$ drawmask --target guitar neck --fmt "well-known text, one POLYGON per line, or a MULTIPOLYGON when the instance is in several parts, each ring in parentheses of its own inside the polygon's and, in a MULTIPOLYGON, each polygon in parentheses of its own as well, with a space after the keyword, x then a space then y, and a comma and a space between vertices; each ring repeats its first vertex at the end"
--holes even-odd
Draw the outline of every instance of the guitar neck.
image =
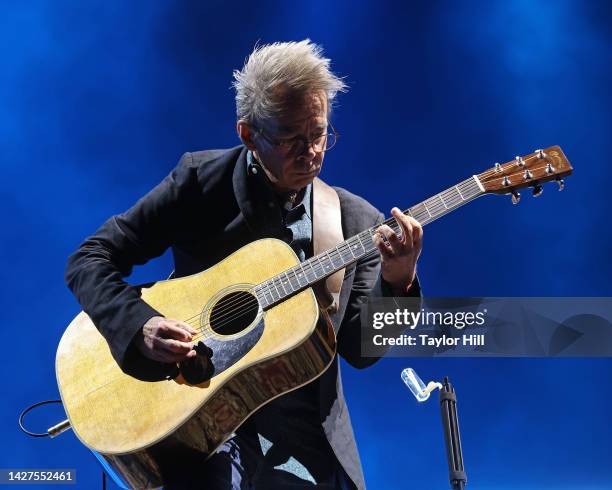
MULTIPOLYGON (((315 256, 256 286, 254 291, 264 309, 271 307, 307 288, 335 272, 344 268, 362 258, 378 252, 373 239, 377 226, 367 229, 332 248, 320 254, 315 256)), ((486 192, 477 176, 472 176, 464 181, 402 212, 416 219, 421 225, 425 225, 446 214, 456 209, 486 192)), ((383 223, 389 226, 399 235, 400 229, 394 218, 390 218, 383 223)))

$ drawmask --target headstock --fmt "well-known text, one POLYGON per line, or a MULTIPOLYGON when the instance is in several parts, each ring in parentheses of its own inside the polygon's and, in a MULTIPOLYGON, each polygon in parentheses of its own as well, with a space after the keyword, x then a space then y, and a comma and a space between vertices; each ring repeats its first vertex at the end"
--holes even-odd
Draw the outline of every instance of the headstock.
POLYGON ((559 186, 559 191, 563 190, 564 186, 563 178, 571 174, 573 169, 559 146, 553 146, 543 150, 539 150, 522 157, 517 156, 514 160, 503 164, 496 163, 494 167, 482 173, 477 176, 486 193, 512 194, 512 203, 517 204, 521 198, 518 189, 528 187, 533 187, 533 195, 537 198, 543 191, 542 184, 551 181, 556 181, 559 186))

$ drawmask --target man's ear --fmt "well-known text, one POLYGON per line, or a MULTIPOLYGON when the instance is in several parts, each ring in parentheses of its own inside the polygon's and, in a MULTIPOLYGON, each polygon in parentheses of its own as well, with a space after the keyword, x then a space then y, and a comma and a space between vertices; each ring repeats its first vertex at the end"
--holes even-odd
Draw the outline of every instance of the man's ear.
POLYGON ((256 152, 256 147, 252 139, 253 133, 250 126, 247 122, 243 120, 239 120, 236 126, 237 132, 240 139, 247 148, 253 152, 256 152))

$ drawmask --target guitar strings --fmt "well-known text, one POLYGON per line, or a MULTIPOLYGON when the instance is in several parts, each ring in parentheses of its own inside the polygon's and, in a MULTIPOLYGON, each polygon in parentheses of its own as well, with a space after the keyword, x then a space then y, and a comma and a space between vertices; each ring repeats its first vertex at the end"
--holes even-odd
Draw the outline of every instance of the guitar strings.
MULTIPOLYGON (((349 241, 353 240, 360 235, 365 233, 369 235, 371 239, 374 234, 374 228, 371 228, 354 236, 338 245, 335 250, 328 251, 324 252, 333 264, 334 259, 339 259, 346 265, 341 254, 350 250, 352 254, 351 248, 348 244, 349 241)), ((273 286, 276 290, 279 299, 296 291, 292 289, 288 294, 284 286, 279 274, 258 285, 263 287, 260 289, 263 291, 265 287, 269 289, 273 286), (279 283, 284 293, 284 295, 279 288, 279 283), (266 283, 270 283, 268 286, 261 286, 265 284, 266 283)), ((318 275, 326 272, 324 266, 314 261, 319 261, 322 254, 318 256, 313 257, 299 264, 303 271, 304 266, 310 266, 314 274, 318 275)), ((375 227, 385 224, 391 226, 396 226, 397 224, 395 218, 391 217, 375 227)), ((433 205, 430 205, 430 209, 437 213, 438 208, 442 208, 438 202, 433 205)), ((469 180, 458 185, 463 187, 464 192, 467 186, 474 182, 469 180)), ((238 305, 233 301, 224 306, 227 308, 232 308, 238 305)), ((295 275, 295 267, 280 274, 287 274, 292 273, 295 275)), ((189 321, 198 317, 202 313, 199 313, 184 321, 189 321)), ((453 190, 452 188, 444 192, 447 193, 453 190)), ((274 297, 273 293, 269 293, 272 298, 274 297)), ((362 248, 366 248, 361 243, 362 248)), ((284 284, 288 284, 285 280, 284 284)), ((406 214, 407 210, 403 213, 406 214)))
MULTIPOLYGON (((456 204, 462 204, 464 200, 461 190, 462 189, 465 191, 468 186, 476 184, 471 178, 438 194, 427 200, 422 203, 426 209, 426 210, 430 209, 436 214, 444 207, 445 210, 452 210, 450 209, 455 206, 451 205, 451 208, 449 208, 443 202, 441 207, 440 203, 436 202, 431 203, 437 196, 439 198, 444 196, 448 197, 448 194, 452 192, 459 191, 460 196, 463 200, 456 204), (429 201, 431 205, 428 207, 426 206, 429 201)), ((275 277, 265 282, 270 282, 272 286, 276 289, 279 296, 279 298, 288 295, 284 288, 282 280, 279 278, 275 277), (277 283, 280 282, 282 287, 284 291, 284 295, 280 293, 277 283)), ((339 250, 334 250, 330 252, 328 251, 326 252, 333 265, 333 257, 331 257, 332 254, 336 256, 336 257, 340 256, 340 259, 343 260, 341 255, 339 255, 339 250)), ((237 306, 236 301, 223 305, 227 309, 232 309, 237 306)), ((339 249, 343 248, 350 250, 347 244, 348 240, 338 246, 339 249)), ((489 175, 492 175, 497 172, 492 171, 488 171, 480 175, 481 177, 489 175)), ((325 272, 324 267, 319 264, 316 264, 316 268, 320 270, 318 271, 325 272)), ((383 223, 389 225, 391 220, 391 224, 395 223, 394 218, 391 218, 383 223)), ((201 314, 198 314, 185 321, 193 320, 201 314)), ((525 158, 527 160, 539 157, 535 156, 525 158)), ((312 263, 314 261, 310 261, 308 264, 314 270, 312 263)), ((410 214, 410 210, 408 210, 403 212, 406 214, 410 214)), ((412 207, 415 208, 422 204, 418 204, 412 207)), ((292 294, 294 292, 293 290, 288 294, 292 294)), ((286 275, 291 270, 285 272, 286 275)), ((507 163, 512 164, 512 161, 507 163)), ((270 292, 272 299, 273 296, 270 292)), ((247 297, 247 302, 249 301, 247 297)))
MULTIPOLYGON (((244 305, 254 302, 249 296, 245 296, 239 299, 235 299, 229 302, 218 310, 220 312, 215 316, 218 321, 215 325, 219 328, 240 317, 259 310, 259 299, 255 293, 257 304, 244 309, 244 305)), ((204 338, 211 338, 204 332, 211 326, 210 321, 206 321, 201 324, 202 332, 193 336, 191 341, 204 338)), ((199 327, 198 319, 202 314, 202 312, 184 321, 191 326, 199 327)), ((357 259, 358 260, 378 251, 375 247, 357 259)), ((317 268, 319 273, 325 273, 325 268, 320 265, 317 268)), ((298 292, 293 290, 289 293, 285 293, 285 298, 298 292)), ((257 286, 248 292, 251 293, 257 286)))
MULTIPOLYGON (((235 301, 234 307, 230 308, 230 313, 223 315, 218 315, 219 320, 224 319, 218 322, 217 327, 221 327, 238 318, 249 314, 259 310, 259 304, 236 310, 236 302, 235 301)), ((208 320, 201 325, 202 332, 193 336, 191 341, 204 340, 212 337, 212 335, 208 335, 206 332, 211 325, 208 320)), ((357 260, 368 258, 378 253, 378 248, 375 247, 364 254, 357 260)), ((401 227, 394 220, 391 224, 393 231, 397 233, 401 227)), ((244 301, 237 303, 241 306, 253 301, 249 298, 244 301)), ((186 321, 189 325, 198 327, 197 323, 193 323, 192 321, 186 321)), ((198 314, 191 318, 190 320, 194 319, 200 316, 202 314, 198 314)), ((214 335, 214 330, 210 329, 212 334, 214 335)), ((296 292, 293 291, 291 294, 296 292)))
MULTIPOLYGON (((219 315, 219 320, 218 328, 244 315, 255 312, 259 309, 259 304, 253 306, 245 309, 241 306, 247 303, 244 301, 234 304, 229 314, 219 315), (242 308, 235 310, 236 305, 240 305, 242 308)), ((193 336, 192 340, 206 340, 216 333, 210 328, 210 322, 204 322, 202 325, 202 332, 193 336)), ((365 259, 378 252, 378 249, 373 249, 361 256, 360 259, 365 259)), ((194 327, 198 328, 197 322, 191 323, 194 327)), ((399 231, 399 227, 397 227, 393 226, 395 232, 399 231)), ((289 296, 297 291, 292 291, 288 296, 289 296)))
MULTIPOLYGON (((255 311, 256 306, 245 309, 242 307, 252 301, 247 295, 247 297, 237 298, 229 302, 220 309, 217 318, 219 320, 218 327, 226 325, 231 321, 255 311)), ((456 204, 463 204, 464 199, 462 195, 461 188, 465 192, 467 187, 475 184, 474 179, 468 179, 454 187, 447 190, 434 197, 442 195, 446 195, 457 190, 461 196, 462 200, 456 204)), ((281 279, 276 276, 267 281, 271 283, 276 289, 280 299, 296 292, 292 289, 288 295, 281 279), (277 282, 280 282, 285 295, 280 293, 277 282)), ((340 252, 343 248, 350 251, 350 247, 348 247, 347 240, 338 246, 336 250, 326 252, 333 265, 333 259, 331 255, 342 258, 340 252)), ((428 207, 424 202, 426 209, 431 209, 436 216, 444 207, 444 210, 451 210, 454 206, 448 208, 443 201, 442 205, 436 202, 428 207)), ((400 228, 394 218, 390 218, 383 223, 390 226, 397 235, 400 228)), ((194 323, 193 320, 197 319, 202 314, 200 313, 185 321, 190 324, 197 327, 199 322, 194 323)), ((359 258, 367 257, 371 254, 377 252, 378 248, 374 248, 359 258)), ((202 334, 196 334, 192 339, 208 337, 203 329, 202 334)), ((316 266, 319 272, 325 272, 325 268, 318 263, 316 266)), ((210 322, 206 321, 200 326, 204 329, 210 326, 210 322)), ((368 229, 366 233, 372 236, 372 229, 368 229)), ((310 266, 314 268, 311 260, 310 266)), ((286 270, 285 274, 290 272, 286 270)), ((260 290, 264 290, 263 286, 260 290)))
MULTIPOLYGON (((443 202, 441 206, 438 201, 432 202, 436 199, 444 196, 448 197, 448 194, 455 191, 455 190, 459 191, 460 196, 463 200, 456 204, 463 204, 464 199, 462 195, 461 188, 465 191, 467 187, 471 185, 473 186, 475 183, 472 178, 469 178, 459 184, 448 189, 428 199, 417 205, 413 206, 413 208, 423 205, 426 209, 430 209, 437 215, 442 208, 450 211, 453 206, 452 204, 450 209, 443 202), (430 202, 430 206, 426 207, 428 202, 430 202)), ((277 291, 279 298, 283 296, 287 296, 287 293, 283 286, 282 280, 276 276, 265 282, 270 282, 272 286, 274 286, 277 291), (284 295, 281 294, 277 284, 279 281, 284 291, 284 295)), ((494 170, 490 170, 482 173, 479 177, 486 177, 497 174, 494 170)), ((333 263, 333 258, 329 255, 334 254, 337 258, 339 254, 339 250, 334 250, 330 252, 328 251, 325 252, 333 263)), ((343 247, 350 250, 347 243, 350 239, 340 244, 337 248, 339 249, 343 247)), ((390 218, 382 223, 388 225, 396 223, 395 222, 394 218, 390 218)), ((535 154, 529 157, 525 157, 525 162, 526 162, 532 159, 541 159, 535 154)), ((325 272, 323 267, 319 264, 315 264, 317 269, 321 272, 325 272)), ((228 308, 232 308, 236 306, 236 304, 229 303, 224 307, 228 308)), ((201 314, 198 314, 185 321, 193 320, 201 314)), ((404 211, 404 214, 410 214, 410 209, 404 211)), ((314 270, 312 263, 312 259, 308 264, 314 270)), ((512 165, 514 162, 508 162, 503 165, 512 165)), ((291 269, 285 272, 285 274, 289 273, 291 269)), ((341 254, 339 259, 343 260, 341 254)), ((292 294, 294 292, 293 290, 288 294, 292 294)), ((504 174, 498 178, 502 178, 504 174)), ((470 200, 474 196, 470 196, 470 200)), ((539 170, 538 168, 533 170, 539 170)), ((302 263, 303 265, 306 261, 302 263)), ((270 296, 273 298, 273 295, 270 296)))
MULTIPOLYGON (((249 311, 253 311, 252 309, 244 310, 236 312, 236 308, 241 307, 252 302, 251 296, 238 296, 222 306, 216 313, 216 316, 219 321, 219 327, 225 325, 229 322, 245 314, 249 311)), ((284 292, 283 296, 276 285, 275 286, 279 295, 279 299, 292 295, 298 291, 292 289, 288 294, 281 282, 281 286, 284 292)), ((198 317, 200 317, 202 313, 199 313, 183 321, 186 323, 193 326, 197 325, 194 320, 197 322, 198 317)), ((393 231, 397 233, 400 228, 394 218, 392 218, 386 222, 392 227, 393 231)), ((320 273, 325 273, 325 267, 319 264, 317 264, 316 271, 313 266, 313 272, 318 275, 320 273)), ((347 250, 351 250, 346 245, 346 241, 338 248, 340 249, 344 246, 347 250)), ((246 292, 252 294, 253 292, 259 285, 246 292)), ((365 253, 368 254, 379 249, 375 248, 365 253)), ((207 326, 211 323, 207 322, 201 326, 207 326)), ((357 260, 361 259, 364 255, 355 259, 357 260)), ((253 296, 257 297, 256 292, 253 296)), ((339 252, 331 252, 336 254, 339 252)), ((334 260, 330 256, 330 260, 334 260)), ((371 229, 365 231, 369 232, 371 229)))
MULTIPOLYGON (((197 342, 206 340, 214 337, 215 335, 214 330, 207 328, 211 326, 209 321, 203 323, 202 328, 202 332, 198 334, 192 336, 192 342, 197 341, 197 342), (210 333, 206 332, 210 329, 210 333)), ((222 324, 226 324, 233 319, 239 318, 241 316, 253 313, 259 310, 259 306, 254 306, 252 307, 244 308, 236 313, 238 314, 232 316, 230 313, 230 318, 224 322, 220 322, 219 327, 222 324)), ((371 250, 361 257, 359 258, 364 259, 369 258, 379 252, 377 248, 375 250, 371 250)), ((193 326, 197 326, 197 324, 194 324, 188 323, 193 326)))
MULTIPOLYGON (((259 301, 257 302, 257 306, 253 307, 237 309, 253 301, 250 296, 241 297, 239 295, 238 297, 224 305, 219 311, 217 318, 219 322, 218 326, 221 327, 238 318, 259 309, 259 301)), ((461 188, 465 191, 467 186, 475 184, 474 179, 470 178, 465 181, 438 194, 422 203, 427 211, 429 209, 434 212, 435 218, 432 216, 427 220, 423 220, 425 225, 438 217, 438 212, 442 210, 445 211, 449 211, 455 209, 452 204, 450 208, 445 205, 443 200, 441 206, 440 203, 434 203, 429 207, 427 207, 427 202, 439 197, 446 195, 453 191, 458 190, 463 200, 457 204, 463 204, 465 200, 462 195, 461 188)), ((280 276, 280 274, 256 286, 253 290, 259 286, 261 286, 260 290, 264 289, 266 283, 271 283, 276 288, 279 299, 293 295, 296 291, 293 290, 287 294, 282 281, 278 276, 280 276), (285 295, 281 295, 276 282, 280 282, 285 295)), ((335 250, 325 252, 333 265, 333 259, 330 255, 334 255, 342 260, 344 260, 339 252, 344 248, 350 251, 348 244, 349 239, 337 246, 335 250)), ((397 223, 393 217, 384 221, 382 224, 386 224, 391 227, 396 234, 400 231, 401 227, 397 223)), ((197 327, 197 319, 201 316, 201 312, 184 321, 184 322, 197 327), (196 323, 192 323, 195 319, 196 323)), ((378 252, 378 248, 373 248, 372 250, 368 251, 356 260, 366 258, 378 252)), ((480 178, 497 175, 500 173, 492 170, 481 173, 479 177, 480 178)), ((211 338, 207 336, 203 330, 201 334, 197 334, 192 337, 192 341, 198 338, 211 338)), ((315 265, 319 272, 325 272, 325 267, 320 265, 320 263, 315 265)), ((532 159, 541 159, 536 155, 524 159, 526 163, 532 159)), ((206 321, 200 326, 204 329, 210 326, 210 322, 206 321)), ((283 273, 285 274, 291 272, 295 273, 291 268, 283 273)), ((372 228, 364 231, 373 236, 371 232, 372 228)), ((536 171, 544 168, 547 166, 543 166, 532 170, 536 171)), ((315 269, 311 261, 308 265, 315 269)), ((502 179, 505 174, 503 174, 498 176, 502 179)), ((410 209, 403 213, 405 214, 409 213, 410 209)), ((419 207, 420 204, 418 204, 412 208, 419 207)), ((508 164, 512 165, 514 162, 508 162, 508 164)), ((318 259, 321 255, 314 257, 318 259)), ((256 293, 255 297, 258 301, 257 295, 256 293)), ((286 280, 284 284, 288 284, 286 280)), ((271 293, 267 293, 273 297, 271 293)), ((364 232, 359 233, 363 234, 364 232)))
MULTIPOLYGON (((235 308, 240 307, 252 301, 248 296, 243 300, 239 300, 237 299, 224 305, 225 310, 230 312, 228 313, 223 312, 223 307, 219 311, 218 318, 220 321, 218 326, 222 326, 235 319, 248 313, 253 310, 252 308, 235 311, 235 308)), ((275 277, 265 282, 271 282, 276 289, 280 299, 291 295, 297 291, 292 289, 288 294, 283 285, 283 281, 279 278, 275 277), (280 282, 285 295, 280 293, 276 282, 280 282)), ((341 249, 350 250, 347 244, 348 240, 338 246, 336 250, 326 252, 333 265, 333 259, 330 255, 340 256, 341 260, 343 258, 339 253, 341 249)), ((455 189, 459 190, 462 186, 465 191, 465 187, 473 183, 472 179, 468 179, 460 184, 443 192, 433 198, 449 193, 455 189)), ((393 231, 397 233, 400 227, 397 224, 394 218, 388 219, 384 223, 392 227, 393 231)), ((442 206, 438 203, 435 203, 430 207, 436 216, 441 209, 442 211, 442 206)), ((482 173, 480 177, 488 175, 492 175, 498 173, 493 171, 482 173)), ((325 268, 318 264, 317 269, 322 272, 325 272, 325 268)), ((362 256, 363 258, 368 256, 373 252, 378 250, 374 249, 362 256)), ((444 210, 450 211, 453 207, 449 208, 443 203, 444 210)), ((186 321, 189 322, 201 315, 199 314, 186 321)), ((202 327, 210 326, 210 322, 206 322, 202 327)), ((535 158, 540 159, 540 158, 534 155, 531 159, 535 158)), ((546 167, 541 167, 533 170, 538 170, 546 167)), ((292 270, 289 270, 284 273, 286 274, 292 270)), ((530 160, 529 156, 526 160, 530 160)), ((286 280, 284 284, 288 284, 286 280)), ((198 325, 196 324, 190 323, 193 325, 198 325)), ((457 203, 462 204, 463 202, 457 203)), ((464 200, 462 196, 462 201, 464 200)))

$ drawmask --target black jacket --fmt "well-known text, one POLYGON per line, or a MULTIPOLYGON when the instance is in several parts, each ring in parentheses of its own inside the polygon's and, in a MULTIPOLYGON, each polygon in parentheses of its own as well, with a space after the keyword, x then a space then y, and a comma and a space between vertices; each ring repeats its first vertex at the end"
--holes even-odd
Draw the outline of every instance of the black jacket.
MULTIPOLYGON (((185 153, 177 166, 162 182, 123 214, 111 217, 91 237, 87 238, 69 259, 66 270, 66 281, 85 311, 92 319, 109 344, 111 352, 120 366, 129 373, 134 356, 141 356, 130 342, 149 318, 160 314, 140 298, 139 290, 122 280, 131 273, 132 268, 162 254, 168 247, 172 247, 175 264, 175 276, 180 277, 201 271, 215 264, 241 247, 257 239, 271 237, 282 239, 281 216, 277 207, 267 205, 275 198, 272 194, 254 195, 249 184, 245 147, 239 146, 232 149, 185 153)), ((390 295, 380 276, 380 256, 376 254, 348 267, 345 272, 338 311, 332 318, 337 336, 338 353, 354 367, 363 368, 375 362, 376 358, 362 358, 360 354, 360 304, 369 296, 390 295)), ((331 446, 339 460, 359 489, 365 486, 339 376, 337 357, 329 369, 319 378, 321 422, 331 446)), ((366 201, 341 188, 336 188, 340 201, 344 237, 348 238, 383 221, 383 215, 366 201)), ((420 289, 416 281, 409 295, 420 295, 420 289)), ((159 367, 150 360, 151 370, 159 367)))

